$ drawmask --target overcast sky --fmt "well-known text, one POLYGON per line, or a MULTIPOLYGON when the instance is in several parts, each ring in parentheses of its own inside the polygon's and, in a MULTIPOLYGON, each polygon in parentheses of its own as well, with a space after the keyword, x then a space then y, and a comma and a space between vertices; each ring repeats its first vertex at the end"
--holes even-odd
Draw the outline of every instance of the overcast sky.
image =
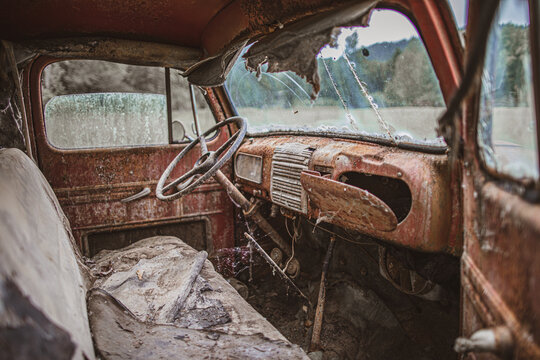
MULTIPOLYGON (((501 9, 502 13, 499 23, 503 24, 508 23, 512 23, 522 25, 529 24, 529 20, 527 16, 528 12, 528 0, 501 0, 502 5, 501 9)), ((467 17, 466 8, 467 0, 449 0, 450 4, 455 16, 458 28, 464 28, 466 21, 466 15, 467 17)))
POLYGON ((499 22, 502 24, 507 23, 512 23, 520 25, 529 25, 528 10, 528 0, 507 0, 502 2, 502 9, 501 7, 502 15, 499 22))
POLYGON ((467 12, 466 11, 466 6, 467 0, 449 0, 449 2, 454 13, 454 15, 458 29, 461 29, 465 27, 466 21, 467 12))
MULTIPOLYGON (((321 51, 321 56, 328 58, 339 58, 345 49, 345 39, 354 32, 358 32, 358 46, 363 47, 384 41, 393 42, 410 38, 414 36, 418 37, 417 31, 411 22, 403 15, 392 10, 376 10, 372 14, 369 26, 366 28, 358 27, 354 29, 348 28, 344 28, 337 41, 337 48, 331 48, 327 47, 321 51)), ((527 0, 503 0, 501 9, 503 15, 498 23, 511 23, 523 25, 530 23, 527 17, 528 11, 528 4, 527 0)), ((456 18, 457 27, 461 29, 465 27, 467 14, 466 9, 467 0, 448 0, 456 18)))
POLYGON ((345 48, 345 39, 354 32, 358 33, 358 46, 363 47, 382 42, 392 42, 410 38, 414 36, 418 36, 415 28, 409 20, 403 15, 392 10, 375 10, 371 16, 370 22, 368 27, 344 28, 339 36, 337 40, 337 48, 326 47, 321 51, 321 55, 326 58, 331 57, 340 57, 345 48))

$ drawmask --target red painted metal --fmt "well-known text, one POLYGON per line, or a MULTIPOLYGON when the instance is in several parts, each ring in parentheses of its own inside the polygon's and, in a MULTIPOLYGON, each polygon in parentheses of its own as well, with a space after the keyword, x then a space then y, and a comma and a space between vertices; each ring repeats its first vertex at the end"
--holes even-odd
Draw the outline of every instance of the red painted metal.
POLYGON ((253 0, 238 0, 233 2, 214 17, 202 34, 202 45, 211 54, 219 53, 228 45, 234 42, 270 33, 282 26, 308 16, 330 10, 349 1, 345 0, 283 0, 275 1, 253 0))
POLYGON ((395 229, 398 222, 394 213, 384 201, 367 191, 363 189, 307 172, 301 173, 301 182, 303 187, 309 195, 309 199, 312 206, 318 210, 317 218, 324 217, 325 221, 331 223, 339 225, 343 227, 361 231, 368 231, 372 229, 379 231, 391 231, 395 229))
MULTIPOLYGON (((500 188, 493 182, 481 180, 476 184, 465 187, 465 200, 471 217, 466 216, 465 229, 465 253, 462 263, 463 304, 462 325, 462 334, 467 336, 482 328, 506 324, 512 331, 516 344, 516 359, 540 359, 540 317, 531 315, 540 313, 540 287, 535 280, 540 272, 538 241, 540 237, 540 206, 527 203, 517 195, 511 194, 500 188)), ((470 175, 465 175, 468 184, 470 175)))
MULTIPOLYGON (((313 153, 309 166, 309 170, 325 169, 331 173, 330 178, 336 181, 343 174, 351 171, 400 179, 407 184, 412 195, 412 206, 406 218, 392 231, 383 231, 375 229, 363 229, 365 233, 390 242, 417 250, 432 252, 445 252, 457 255, 461 253, 462 241, 458 227, 461 223, 452 221, 460 212, 459 192, 450 190, 456 186, 452 182, 446 155, 427 154, 383 146, 359 141, 299 136, 275 136, 251 139, 240 148, 239 152, 263 156, 263 182, 259 185, 238 178, 236 180, 244 190, 270 201, 270 186, 272 157, 275 148, 280 145, 293 142, 307 144, 316 149, 313 153)), ((317 218, 318 212, 310 205, 309 215, 317 218)))
MULTIPOLYGON (((540 355, 540 288, 537 280, 540 273, 539 249, 540 229, 540 204, 528 202, 512 189, 518 188, 516 183, 512 186, 501 176, 486 170, 481 161, 477 140, 477 123, 480 83, 478 82, 472 96, 468 100, 463 108, 464 127, 463 136, 464 142, 463 180, 462 184, 464 204, 464 256, 462 262, 462 335, 467 337, 479 329, 504 325, 512 331, 515 345, 512 359, 539 359, 540 355)), ((472 38, 484 2, 478 1, 470 1, 467 37, 472 38)), ((474 354, 475 359, 493 359, 490 354, 474 354)))
POLYGON ((208 22, 232 0, 207 0, 203 1, 179 0, 146 1, 134 0, 113 1, 91 0, 49 0, 43 1, 19 0, 17 1, 2 1, 2 11, 0 15, 0 31, 2 38, 11 40, 97 36, 106 36, 180 45, 201 48, 200 36, 208 22))
MULTIPOLYGON (((47 141, 42 110, 40 82, 42 69, 53 59, 41 58, 33 63, 30 70, 26 75, 29 86, 27 93, 31 100, 31 110, 39 167, 53 188, 69 220, 78 244, 82 247, 84 235, 91 232, 117 230, 127 226, 137 227, 169 223, 175 219, 182 219, 196 216, 205 216, 209 219, 211 230, 209 236, 212 246, 210 250, 234 246, 234 226, 232 205, 227 195, 217 183, 209 182, 201 187, 195 192, 177 201, 171 202, 159 202, 153 193, 149 196, 133 202, 123 203, 119 200, 140 191, 143 187, 150 187, 153 191, 160 175, 173 158, 185 145, 150 146, 125 148, 110 148, 75 150, 60 150, 52 147, 47 141)), ((196 150, 187 156, 186 161, 172 177, 186 171, 200 155, 196 150)), ((208 143, 210 149, 215 149, 229 137, 225 130, 216 138, 208 143)), ((211 102, 219 120, 223 117, 210 88, 211 102)), ((223 168, 224 173, 231 174, 230 164, 223 168)))

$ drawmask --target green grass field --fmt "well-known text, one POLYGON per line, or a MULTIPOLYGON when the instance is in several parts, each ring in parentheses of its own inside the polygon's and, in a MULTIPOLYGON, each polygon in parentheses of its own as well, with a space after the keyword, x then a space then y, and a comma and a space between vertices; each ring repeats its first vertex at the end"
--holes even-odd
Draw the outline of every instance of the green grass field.
MULTIPOLYGON (((352 122, 343 109, 327 106, 319 106, 311 108, 259 110, 251 108, 239 108, 238 112, 249 119, 250 130, 256 132, 263 131, 269 126, 302 127, 306 127, 315 130, 321 126, 334 126, 338 128, 348 127, 348 132, 360 131, 383 134, 384 130, 379 124, 375 112, 371 109, 353 109, 350 113, 352 117, 352 122)), ((424 108, 402 107, 400 108, 381 108, 379 112, 383 120, 398 133, 408 133, 412 137, 418 139, 433 139, 437 137, 435 129, 437 120, 444 108, 424 108)))

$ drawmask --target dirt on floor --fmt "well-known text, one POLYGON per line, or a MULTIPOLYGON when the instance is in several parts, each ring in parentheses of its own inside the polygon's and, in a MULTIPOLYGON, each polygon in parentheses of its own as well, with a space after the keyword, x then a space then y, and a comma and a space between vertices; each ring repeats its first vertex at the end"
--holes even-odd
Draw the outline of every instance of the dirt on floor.
MULTIPOLYGON (((400 292, 379 274, 376 258, 376 246, 371 250, 359 252, 357 245, 342 242, 337 243, 328 276, 327 297, 321 336, 321 351, 309 353, 311 359, 456 359, 457 355, 452 349, 454 341, 458 334, 459 320, 459 290, 448 292, 444 301, 430 301, 400 292)), ((259 260, 251 282, 245 277, 240 276, 249 289, 248 302, 287 338, 308 352, 313 329, 314 311, 318 296, 322 263, 325 247, 324 241, 317 245, 300 248, 298 258, 302 266, 302 272, 294 281, 312 302, 311 307, 277 275, 273 274, 269 265, 259 260)))

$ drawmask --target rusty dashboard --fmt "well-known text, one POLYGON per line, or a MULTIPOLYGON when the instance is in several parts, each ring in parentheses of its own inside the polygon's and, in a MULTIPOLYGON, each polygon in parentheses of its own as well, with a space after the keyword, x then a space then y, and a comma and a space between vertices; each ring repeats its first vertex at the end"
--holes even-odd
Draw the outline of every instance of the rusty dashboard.
POLYGON ((459 200, 452 191, 452 179, 446 155, 424 153, 352 140, 299 136, 272 136, 247 139, 238 151, 235 160, 235 180, 241 190, 293 212, 319 221, 337 225, 346 229, 356 231, 393 244, 425 252, 443 252, 457 254, 461 251, 461 240, 456 227, 455 215, 459 210, 459 200))

